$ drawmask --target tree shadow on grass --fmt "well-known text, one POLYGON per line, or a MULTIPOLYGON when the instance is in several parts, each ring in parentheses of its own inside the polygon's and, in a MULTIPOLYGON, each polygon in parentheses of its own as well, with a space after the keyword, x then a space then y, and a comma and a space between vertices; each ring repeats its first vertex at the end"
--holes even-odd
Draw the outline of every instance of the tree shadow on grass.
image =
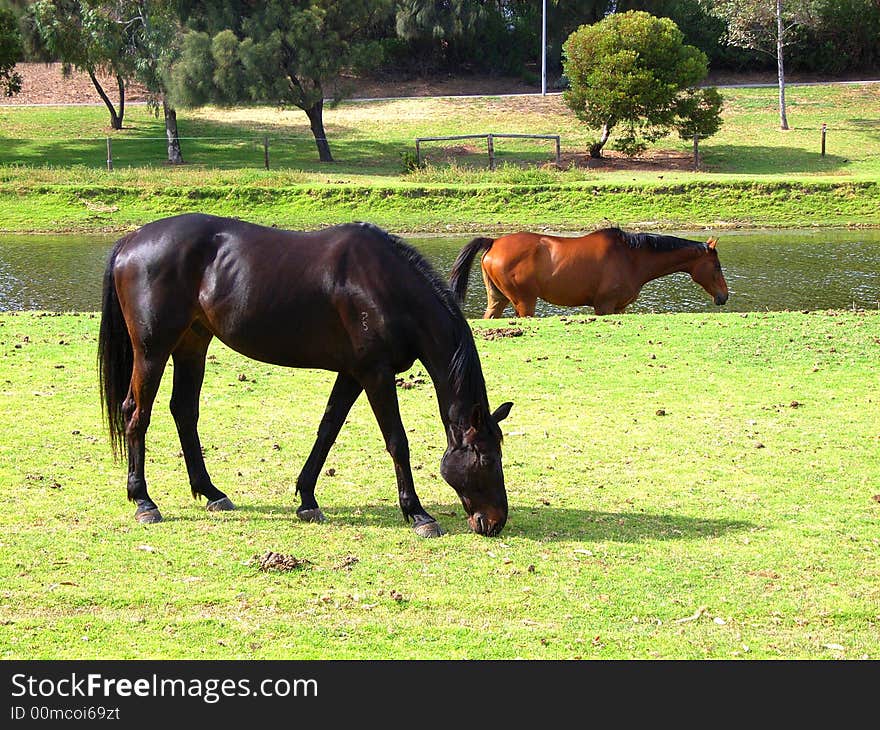
MULTIPOLYGON (((751 529, 757 526, 743 520, 698 518, 673 514, 657 514, 640 511, 614 512, 548 507, 535 508, 512 508, 502 536, 527 538, 542 542, 578 540, 629 543, 657 540, 697 540, 751 529)), ((396 504, 383 505, 370 504, 366 505, 321 505, 329 523, 356 528, 410 529, 396 504)), ((449 535, 471 533, 461 506, 433 504, 425 506, 449 535)), ((262 520, 297 519, 295 507, 260 505, 242 505, 237 509, 249 519, 262 520)))
MULTIPOLYGON (((320 163, 314 138, 306 123, 303 127, 271 123, 247 125, 243 123, 196 119, 181 119, 179 126, 184 167, 215 169, 265 169, 264 138, 268 141, 269 170, 287 169, 306 172, 343 174, 354 173, 397 176, 404 171, 402 154, 414 150, 414 145, 395 140, 355 139, 357 129, 337 125, 327 129, 334 163, 320 163)), ((9 165, 66 167, 75 165, 96 169, 107 169, 108 152, 106 138, 111 137, 111 156, 114 169, 167 166, 167 146, 162 125, 141 124, 136 128, 108 135, 96 131, 94 138, 44 139, 17 139, 0 137, 3 143, 0 153, 0 164, 9 165)))
POLYGON ((754 145, 717 145, 708 140, 700 151, 704 165, 713 172, 760 174, 799 173, 819 173, 843 170, 850 162, 848 158, 831 154, 821 155, 818 142, 816 152, 793 147, 777 147, 754 145))

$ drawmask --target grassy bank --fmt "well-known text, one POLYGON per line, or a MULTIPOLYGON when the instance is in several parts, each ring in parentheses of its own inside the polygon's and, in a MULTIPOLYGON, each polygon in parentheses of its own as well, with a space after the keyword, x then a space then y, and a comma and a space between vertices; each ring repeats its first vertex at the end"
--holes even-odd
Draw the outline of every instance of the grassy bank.
POLYGON ((150 433, 147 475, 167 522, 147 528, 136 524, 124 496, 124 467, 111 462, 100 416, 94 369, 97 318, 93 315, 0 314, 0 572, 0 655, 4 658, 637 658, 880 658, 878 541, 880 454, 876 416, 880 314, 871 311, 756 314, 573 316, 515 323, 522 337, 490 336, 509 322, 474 322, 492 404, 516 402, 503 430, 511 520, 500 539, 469 535, 455 494, 436 474, 444 441, 430 384, 399 390, 420 497, 450 533, 437 541, 421 541, 401 522, 391 463, 366 403, 359 401, 329 458, 317 491, 329 523, 308 525, 295 520, 293 483, 311 444, 332 380, 327 373, 276 368, 247 360, 214 343, 202 398, 202 434, 209 470, 241 509, 213 516, 191 501, 168 404, 170 373, 164 379, 150 433), (307 561, 291 572, 263 572, 252 558, 271 550, 307 561))
POLYGON ((163 127, 144 107, 130 107, 125 130, 109 131, 102 107, 0 107, 3 147, 0 151, 0 229, 8 231, 119 231, 174 213, 197 210, 299 228, 365 219, 399 231, 464 230, 482 232, 539 225, 574 230, 589 229, 607 222, 642 228, 782 227, 795 225, 880 226, 880 140, 877 135, 880 84, 791 86, 788 97, 791 130, 778 131, 774 89, 726 89, 722 131, 702 144, 702 171, 689 171, 690 143, 671 136, 658 142, 637 165, 616 159, 598 167, 586 165, 590 135, 556 96, 433 98, 344 103, 327 111, 325 120, 336 163, 319 164, 305 115, 300 110, 252 109, 182 111, 180 123, 186 165, 172 169, 164 165, 163 127), (488 133, 560 134, 564 169, 555 169, 552 143, 498 139, 495 146, 499 169, 490 172, 482 141, 425 144, 428 168, 407 173, 403 157, 413 154, 415 137, 488 133), (115 170, 106 171, 106 137, 111 137, 115 170), (269 140, 271 170, 263 170, 263 139, 269 140), (820 127, 828 124, 826 155, 820 153, 820 127))
POLYGON ((517 228, 552 227, 568 230, 589 230, 609 222, 643 229, 706 228, 718 230, 739 227, 880 226, 880 186, 877 182, 791 181, 711 181, 685 180, 665 184, 652 180, 640 184, 548 183, 497 185, 424 185, 272 184, 253 178, 248 182, 188 187, 149 184, 139 188, 115 181, 113 186, 77 185, 0 185, 0 199, 5 206, 1 228, 7 232, 122 231, 168 215, 195 211, 226 215, 287 228, 309 228, 336 223, 365 220, 395 231, 416 232, 450 231, 509 232, 517 228))

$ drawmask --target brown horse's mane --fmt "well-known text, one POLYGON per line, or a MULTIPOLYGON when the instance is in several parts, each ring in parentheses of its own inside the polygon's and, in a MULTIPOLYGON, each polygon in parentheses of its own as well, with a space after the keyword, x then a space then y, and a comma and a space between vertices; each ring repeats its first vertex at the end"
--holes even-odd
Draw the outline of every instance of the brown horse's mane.
POLYGON ((684 248, 696 248, 707 249, 707 243, 691 240, 669 235, 630 232, 617 228, 608 228, 601 231, 610 234, 615 234, 631 249, 645 248, 657 251, 669 251, 684 248))

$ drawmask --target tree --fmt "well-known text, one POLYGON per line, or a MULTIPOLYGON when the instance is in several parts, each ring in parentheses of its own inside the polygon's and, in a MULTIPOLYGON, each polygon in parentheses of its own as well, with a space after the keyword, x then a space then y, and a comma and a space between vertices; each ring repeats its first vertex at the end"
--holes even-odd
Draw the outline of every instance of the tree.
POLYGON ((21 90, 22 79, 19 73, 15 70, 15 66, 22 53, 22 43, 15 16, 11 11, 5 8, 0 8, 0 88, 5 96, 12 96, 21 90))
MULTIPOLYGON (((377 61, 378 46, 369 39, 369 28, 390 12, 391 0, 271 0, 259 3, 226 0, 222 2, 192 2, 186 14, 186 21, 190 29, 184 36, 180 56, 173 65, 168 78, 172 98, 182 106, 197 106, 208 103, 227 105, 244 102, 271 103, 295 106, 303 110, 308 118, 321 162, 333 161, 323 122, 324 84, 345 69, 368 67, 377 61)), ((342 98, 343 90, 339 90, 335 102, 342 98)))
POLYGON ((31 44, 39 48, 47 59, 59 60, 62 64, 62 73, 69 74, 72 68, 87 73, 100 98, 109 111, 111 128, 122 129, 125 109, 125 86, 127 77, 132 73, 127 56, 127 46, 123 25, 101 11, 98 3, 90 0, 38 0, 28 8, 25 24, 32 32, 31 44), (119 105, 117 109, 97 78, 97 72, 106 72, 115 77, 118 91, 119 105))
POLYGON ((563 67, 570 85, 563 95, 564 101, 575 114, 590 127, 601 130, 600 137, 590 145, 590 155, 598 159, 614 128, 623 128, 616 146, 631 155, 644 150, 648 143, 665 136, 677 122, 679 112, 686 109, 681 100, 684 94, 706 77, 708 70, 707 56, 698 49, 683 42, 683 35, 671 19, 654 17, 644 11, 630 11, 625 13, 609 15, 598 23, 580 26, 563 44, 563 67))
POLYGON ((167 144, 167 159, 172 164, 183 164, 183 160, 178 129, 176 107, 170 102, 166 81, 167 73, 179 53, 182 29, 176 0, 118 0, 114 2, 101 1, 102 12, 106 17, 124 28, 131 51, 134 76, 147 88, 151 95, 150 104, 157 116, 160 106, 163 111, 167 144))
POLYGON ((714 12, 727 21, 727 42, 734 46, 774 54, 777 62, 780 129, 789 130, 787 117, 785 95, 784 48, 796 40, 798 29, 817 25, 817 0, 718 0, 714 4, 714 12))

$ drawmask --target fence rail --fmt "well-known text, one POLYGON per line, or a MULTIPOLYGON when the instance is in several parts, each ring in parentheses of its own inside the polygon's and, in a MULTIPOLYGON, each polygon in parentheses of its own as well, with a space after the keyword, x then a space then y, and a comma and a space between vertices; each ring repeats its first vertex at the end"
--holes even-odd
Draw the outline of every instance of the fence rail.
POLYGON ((559 135, 549 135, 506 133, 489 133, 485 134, 471 134, 431 137, 420 137, 415 139, 416 163, 422 165, 421 150, 421 143, 426 142, 471 139, 486 139, 490 170, 495 170, 494 139, 501 138, 548 139, 555 141, 555 154, 557 166, 561 166, 561 141, 559 135))

